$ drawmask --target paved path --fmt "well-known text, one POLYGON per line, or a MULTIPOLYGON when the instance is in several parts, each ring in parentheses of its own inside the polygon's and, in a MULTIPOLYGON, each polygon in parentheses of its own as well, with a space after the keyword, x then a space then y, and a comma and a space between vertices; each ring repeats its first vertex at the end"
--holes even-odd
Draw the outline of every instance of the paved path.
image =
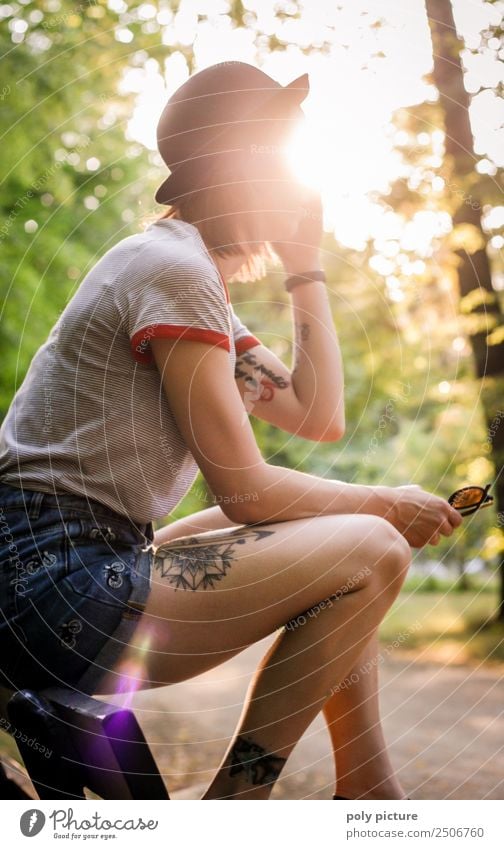
MULTIPOLYGON (((504 671, 502 666, 456 666, 421 662, 414 654, 398 653, 389 655, 381 665, 381 707, 383 723, 395 766, 408 793, 413 799, 504 799, 504 671)), ((240 715, 247 688, 259 660, 274 638, 268 637, 221 666, 189 681, 154 691, 139 693, 134 698, 133 705, 173 798, 200 798, 218 766, 240 715)), ((272 799, 330 799, 333 792, 334 770, 327 730, 320 715, 311 725, 289 759, 273 792, 272 799)))

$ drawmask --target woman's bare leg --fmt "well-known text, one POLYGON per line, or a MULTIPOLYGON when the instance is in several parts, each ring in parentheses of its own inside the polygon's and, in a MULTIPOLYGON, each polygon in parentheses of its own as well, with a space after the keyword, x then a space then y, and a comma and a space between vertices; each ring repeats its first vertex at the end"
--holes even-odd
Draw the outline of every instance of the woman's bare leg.
POLYGON ((155 532, 154 539, 154 545, 156 548, 177 538, 182 536, 198 534, 210 530, 215 530, 236 527, 240 526, 228 519, 219 506, 214 506, 202 510, 188 516, 177 519, 164 526, 155 532))
POLYGON ((99 693, 114 692, 132 663, 137 687, 163 685, 187 680, 223 662, 264 637, 283 628, 257 670, 236 733, 218 771, 204 798, 269 798, 274 782, 295 744, 331 695, 331 689, 347 676, 399 592, 412 559, 409 545, 390 523, 376 516, 346 514, 259 525, 246 525, 174 539, 156 550, 153 588, 133 642, 114 672, 116 687, 109 678, 99 693), (137 665, 140 655, 143 669, 141 681, 137 665))
POLYGON ((363 646, 374 632, 370 624, 381 619, 397 594, 378 583, 378 600, 375 594, 377 582, 370 583, 341 597, 333 609, 326 608, 313 619, 308 616, 294 631, 286 630, 280 634, 261 661, 250 687, 239 724, 216 777, 204 795, 204 799, 240 799, 244 798, 267 799, 286 760, 306 729, 324 706, 333 686, 349 672, 362 653, 363 646))
MULTIPOLYGON (((337 779, 336 794, 352 798, 401 799, 406 795, 393 769, 385 741, 379 712, 378 655, 379 648, 378 635, 376 630, 340 687, 336 685, 322 708, 328 727, 334 752, 337 779)), ((155 543, 159 545, 184 534, 201 532, 207 530, 234 526, 219 507, 213 507, 175 521, 157 532, 155 543)))
MULTIPOLYGON (((334 754, 337 780, 336 794, 352 798, 401 799, 406 795, 392 767, 381 723, 379 707, 378 655, 379 649, 378 634, 376 630, 341 686, 333 687, 334 691, 323 706, 323 713, 327 723, 334 754)), ((219 507, 213 507, 175 521, 157 532, 155 541, 157 545, 188 533, 198 533, 207 530, 234 526, 219 507)))
POLYGON ((382 728, 379 709, 379 685, 378 664, 379 650, 378 634, 376 630, 355 665, 349 672, 345 680, 335 687, 333 693, 324 705, 323 710, 331 738, 335 758, 337 782, 336 793, 347 798, 388 799, 407 798, 392 766, 382 728))

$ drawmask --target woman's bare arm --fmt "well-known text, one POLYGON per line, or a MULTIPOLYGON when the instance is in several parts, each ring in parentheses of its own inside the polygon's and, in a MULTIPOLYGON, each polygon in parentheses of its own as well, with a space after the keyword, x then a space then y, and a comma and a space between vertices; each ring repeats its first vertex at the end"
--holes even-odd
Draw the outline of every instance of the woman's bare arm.
POLYGON ((295 347, 292 375, 293 388, 303 408, 307 410, 307 420, 311 427, 313 438, 319 441, 336 440, 341 438, 345 431, 344 382, 343 362, 338 339, 331 312, 327 289, 324 283, 317 281, 310 281, 296 287, 291 292, 295 347))
POLYGON ((322 282, 312 281, 293 289, 291 294, 294 343, 293 365, 290 371, 272 351, 262 345, 254 346, 236 357, 235 378, 247 412, 288 432, 315 441, 336 441, 342 438, 345 428, 343 363, 338 340, 331 313, 326 287, 322 282))
POLYGON ((415 493, 384 487, 373 487, 330 480, 266 463, 259 450, 248 417, 243 415, 243 404, 234 379, 228 352, 201 342, 182 340, 152 339, 151 344, 154 358, 162 378, 163 388, 180 431, 214 495, 218 497, 224 513, 231 521, 239 523, 275 522, 338 513, 366 513, 386 517, 393 521, 396 501, 402 501, 401 520, 407 533, 409 524, 419 512, 416 535, 422 535, 423 545, 436 531, 451 533, 460 517, 446 501, 413 486, 415 493))

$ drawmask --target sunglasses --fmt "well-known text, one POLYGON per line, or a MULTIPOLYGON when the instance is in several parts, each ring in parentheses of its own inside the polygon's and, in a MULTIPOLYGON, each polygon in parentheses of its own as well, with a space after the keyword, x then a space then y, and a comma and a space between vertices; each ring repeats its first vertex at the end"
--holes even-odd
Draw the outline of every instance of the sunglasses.
POLYGON ((494 502, 493 496, 487 494, 491 484, 488 484, 485 488, 477 486, 469 486, 456 490, 448 499, 449 504, 459 511, 463 516, 471 514, 482 508, 489 506, 494 502))

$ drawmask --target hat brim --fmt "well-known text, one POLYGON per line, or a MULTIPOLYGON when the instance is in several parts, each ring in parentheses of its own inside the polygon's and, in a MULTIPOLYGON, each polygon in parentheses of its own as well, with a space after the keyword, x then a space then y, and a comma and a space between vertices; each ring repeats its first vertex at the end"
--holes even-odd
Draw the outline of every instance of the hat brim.
MULTIPOLYGON (((169 205, 179 198, 198 190, 198 185, 188 191, 187 168, 181 167, 174 169, 158 188, 155 194, 155 202, 164 205, 169 205)), ((290 108, 299 107, 309 93, 309 78, 308 73, 304 73, 285 86, 280 85, 268 95, 267 102, 268 107, 274 107, 276 101, 281 96, 284 102, 287 96, 290 108)), ((261 106, 264 110, 265 103, 261 106)))

